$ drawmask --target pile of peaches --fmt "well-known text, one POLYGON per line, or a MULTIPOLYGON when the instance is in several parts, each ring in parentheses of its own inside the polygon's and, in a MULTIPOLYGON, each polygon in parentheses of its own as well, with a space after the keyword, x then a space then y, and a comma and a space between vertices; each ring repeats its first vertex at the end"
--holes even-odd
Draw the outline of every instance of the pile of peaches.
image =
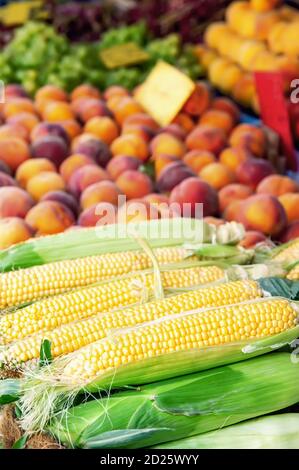
POLYGON ((165 213, 169 203, 176 203, 176 208, 190 202, 191 215, 195 216, 196 203, 203 203, 203 216, 214 225, 235 220, 243 223, 248 231, 247 244, 253 244, 269 235, 276 240, 285 240, 299 235, 299 185, 288 177, 279 175, 267 158, 268 142, 264 129, 239 122, 239 110, 233 102, 226 98, 214 98, 205 82, 197 82, 195 91, 172 123, 162 128, 145 112, 131 94, 122 86, 111 86, 103 92, 87 84, 79 86, 69 95, 56 86, 48 85, 39 89, 32 100, 19 85, 7 85, 5 103, 1 104, 0 149, 0 249, 35 236, 58 233, 65 230, 101 224, 103 213, 101 207, 109 203, 117 217, 123 210, 119 203, 119 196, 125 196, 130 206, 142 202, 146 209, 145 218, 156 218, 178 216, 175 211, 165 213))
POLYGON ((292 90, 290 84, 292 80, 297 78, 299 73, 299 43, 298 39, 299 21, 299 12, 295 8, 282 4, 281 0, 253 0, 245 1, 241 0, 230 3, 226 10, 225 21, 211 23, 206 29, 204 37, 204 44, 197 47, 196 51, 201 63, 205 69, 211 83, 223 92, 230 95, 238 102, 259 112, 259 104, 255 84, 254 71, 270 72, 275 71, 281 73, 287 98, 292 90))

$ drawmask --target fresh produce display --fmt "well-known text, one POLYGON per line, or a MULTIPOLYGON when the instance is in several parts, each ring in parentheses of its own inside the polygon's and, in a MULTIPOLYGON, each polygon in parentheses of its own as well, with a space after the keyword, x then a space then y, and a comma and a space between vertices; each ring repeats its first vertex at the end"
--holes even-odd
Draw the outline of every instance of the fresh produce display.
MULTIPOLYGON (((114 226, 93 228, 45 237, 19 244, 1 253, 1 282, 2 315, 0 321, 2 379, 0 383, 0 401, 1 405, 17 401, 20 433, 24 433, 24 445, 42 432, 45 438, 68 447, 99 448, 132 448, 147 447, 190 437, 198 438, 206 432, 286 408, 298 402, 297 382, 294 378, 299 362, 290 360, 289 353, 275 351, 292 344, 299 334, 298 312, 299 282, 282 278, 298 263, 298 239, 274 249, 266 244, 247 250, 237 245, 244 235, 243 226, 233 223, 215 226, 190 218, 195 235, 187 244, 184 238, 143 238, 142 234, 154 229, 161 234, 167 225, 173 234, 186 225, 188 219, 174 218, 138 222, 136 228, 138 235, 135 240, 129 235, 121 241, 108 238, 114 226), (121 386, 134 386, 124 392, 112 391, 121 386), (274 268, 280 277, 265 277, 274 268), (94 256, 90 256, 90 247, 84 240, 93 243, 94 256), (23 261, 23 268, 18 269, 18 255, 23 261), (59 252, 59 245, 66 247, 62 256, 59 252), (19 378, 4 378, 17 373, 19 378), (86 403, 86 393, 93 394, 86 403), (134 410, 135 422, 130 419, 134 410)), ((5 414, 0 428, 5 440, 5 414)), ((293 442, 291 429, 288 443, 293 442)))
MULTIPOLYGON (((299 358, 299 178, 289 170, 280 137, 263 124, 254 124, 231 98, 220 96, 212 89, 214 85, 244 106, 259 110, 253 75, 256 70, 281 71, 287 96, 291 79, 299 77, 298 11, 278 0, 214 1, 215 23, 205 1, 170 0, 159 2, 101 2, 86 7, 81 4, 49 5, 48 23, 29 21, 16 31, 13 39, 0 53, 1 80, 5 82, 3 102, 0 106, 0 448, 150 449, 187 449, 266 448, 299 449, 299 358), (199 79, 203 66, 211 83, 199 79), (197 46, 201 33, 205 30, 204 43, 197 46)), ((292 106, 292 124, 296 132, 297 109, 292 106)))
POLYGON ((111 85, 121 85, 130 89, 142 82, 155 62, 160 59, 165 60, 180 67, 193 78, 197 78, 201 72, 201 68, 191 46, 182 46, 179 35, 172 34, 160 39, 152 39, 146 27, 144 22, 107 31, 99 42, 71 44, 65 36, 58 34, 52 26, 39 22, 28 22, 16 31, 14 38, 3 50, 0 55, 1 79, 6 83, 20 83, 31 94, 37 91, 40 86, 51 84, 61 87, 69 91, 82 83, 86 82, 103 89, 111 85), (133 41, 149 53, 149 60, 142 64, 108 70, 100 59, 100 51, 106 48, 133 41))
POLYGON ((123 222, 179 216, 185 203, 190 203, 190 216, 196 216, 196 203, 203 203, 203 216, 215 225, 234 220, 243 224, 247 231, 242 244, 246 249, 270 236, 273 240, 285 242, 298 236, 299 216, 297 203, 299 187, 296 181, 280 174, 284 164, 276 141, 264 128, 240 122, 238 107, 228 99, 215 97, 204 82, 197 82, 195 91, 170 125, 161 127, 147 114, 129 91, 122 86, 110 86, 103 92, 89 84, 78 85, 69 95, 60 87, 53 85, 42 86, 31 100, 21 85, 11 84, 6 86, 6 102, 1 105, 0 148, 0 227, 0 248, 4 249, 15 243, 37 236, 58 233, 73 227, 85 227, 111 223, 117 220, 123 222), (141 201, 145 210, 135 215, 141 201), (110 206, 109 214, 105 213, 107 202, 110 206))
POLYGON ((204 37, 204 44, 197 46, 197 52, 201 63, 204 67, 211 83, 223 92, 230 95, 238 102, 247 107, 259 112, 259 105, 253 72, 258 71, 280 71, 283 77, 292 126, 295 136, 299 141, 298 112, 298 104, 290 102, 290 93, 294 90, 290 85, 291 81, 299 77, 299 49, 298 32, 299 14, 298 10, 286 5, 281 5, 280 1, 249 0, 251 1, 235 1, 227 7, 225 21, 212 23, 207 27, 204 37))

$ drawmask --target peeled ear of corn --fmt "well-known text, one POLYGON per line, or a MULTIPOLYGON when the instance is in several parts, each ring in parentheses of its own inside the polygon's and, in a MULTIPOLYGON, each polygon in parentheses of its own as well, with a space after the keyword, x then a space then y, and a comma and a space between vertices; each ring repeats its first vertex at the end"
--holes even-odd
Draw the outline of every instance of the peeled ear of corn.
POLYGON ((297 238, 293 240, 280 246, 273 250, 272 251, 272 259, 279 262, 292 263, 297 260, 299 260, 299 238, 297 238))
MULTIPOLYGON (((152 300, 155 280, 152 271, 141 271, 129 275, 78 290, 41 300, 14 312, 0 316, 0 344, 8 344, 39 332, 48 332, 62 325, 87 318, 95 315, 135 304, 141 304, 145 301, 152 300)), ((224 271, 217 267, 201 267, 196 265, 179 269, 161 268, 161 278, 163 289, 180 289, 194 287, 221 279, 224 275, 224 271)), ((241 298, 246 298, 246 289, 241 298)), ((257 285, 256 292, 260 290, 257 285)))
MULTIPOLYGON (((51 350, 53 357, 72 352, 80 348, 110 335, 111 331, 122 328, 132 327, 141 323, 153 321, 168 315, 178 314, 189 310, 231 304, 252 299, 261 298, 264 294, 258 282, 249 280, 218 284, 211 287, 200 288, 160 300, 150 302, 121 310, 113 310, 108 313, 99 314, 88 319, 66 324, 61 327, 26 337, 44 325, 43 331, 59 322, 66 323, 80 317, 89 316, 93 313, 100 312, 102 307, 104 312, 117 307, 117 303, 131 302, 139 300, 128 289, 128 279, 109 284, 72 293, 63 297, 71 302, 69 306, 64 309, 62 304, 63 296, 32 305, 13 314, 8 314, 0 320, 0 331, 7 342, 14 339, 19 339, 24 335, 25 339, 14 343, 4 351, 2 358, 4 362, 18 364, 39 357, 40 346, 43 339, 47 338, 51 343, 51 350), (43 315, 41 309, 39 319, 39 310, 46 304, 47 312, 43 315)), ((165 276, 165 281, 168 285, 183 282, 183 269, 178 272, 172 270, 161 274, 165 276)), ((206 270, 210 268, 191 268, 192 273, 185 274, 187 284, 190 280, 190 275, 200 276, 200 269, 206 270)), ((171 351, 175 347, 173 334, 168 340, 171 351)), ((121 364, 120 358, 115 354, 116 360, 121 364)), ((147 352, 142 345, 142 351, 147 352)), ((132 355, 128 349, 128 356, 132 355)), ((163 350, 167 351, 166 346, 163 350)))
POLYGON ((140 249, 131 233, 146 239, 152 248, 179 246, 187 240, 191 242, 200 242, 211 239, 211 227, 201 219, 175 218, 135 222, 130 228, 124 224, 113 224, 106 226, 87 228, 34 239, 16 245, 0 252, 0 272, 10 271, 16 269, 29 267, 58 261, 74 259, 109 253, 116 253, 140 249))
MULTIPOLYGON (((97 256, 61 261, 5 273, 0 274, 0 309, 4 309, 58 294, 77 288, 82 287, 129 273, 146 269, 152 267, 152 261, 149 255, 141 250, 136 251, 129 251, 118 253, 108 253, 97 256)), ((162 265, 166 264, 179 262, 183 260, 187 252, 181 247, 168 247, 154 250, 154 254, 158 263, 162 265)))
POLYGON ((192 372, 217 365, 248 358, 252 355, 261 354, 268 351, 285 338, 293 340, 298 336, 298 305, 283 298, 271 298, 254 300, 218 307, 204 308, 168 316, 124 330, 116 331, 102 340, 92 343, 70 356, 63 369, 62 375, 66 383, 76 383, 93 391, 106 386, 117 386, 140 383, 141 377, 143 383, 192 372))
POLYGON ((106 398, 92 400, 61 412, 52 419, 48 429, 59 441, 70 447, 97 448, 107 449, 148 447, 160 443, 171 441, 221 428, 245 420, 281 409, 296 403, 299 399, 299 381, 293 379, 298 376, 299 362, 291 362, 289 353, 273 353, 262 357, 164 381, 140 387, 134 390, 117 393, 106 398))
POLYGON ((221 429, 216 429, 212 431, 188 438, 159 445, 154 447, 157 449, 299 449, 299 413, 286 413, 284 414, 273 415, 249 420, 248 421, 221 429))
POLYGON ((23 424, 25 429, 42 429, 56 410, 78 394, 88 392, 92 393, 119 387, 156 381, 191 373, 234 362, 241 361, 279 349, 289 344, 299 336, 298 315, 298 307, 294 303, 282 298, 254 300, 217 308, 201 309, 176 315, 170 315, 148 323, 144 323, 134 327, 110 333, 104 338, 68 355, 57 358, 50 364, 38 370, 26 369, 20 401, 23 414, 23 424))

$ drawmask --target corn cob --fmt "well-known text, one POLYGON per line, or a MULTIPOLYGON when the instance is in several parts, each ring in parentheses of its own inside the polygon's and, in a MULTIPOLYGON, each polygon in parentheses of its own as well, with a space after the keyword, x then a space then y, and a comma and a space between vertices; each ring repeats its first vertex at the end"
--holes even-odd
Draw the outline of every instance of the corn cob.
MULTIPOLYGON (((190 350, 233 343, 253 338, 261 338, 272 335, 278 334, 297 325, 298 321, 298 310, 288 300, 280 298, 273 298, 269 300, 264 299, 207 309, 200 310, 195 313, 189 313, 162 319, 130 329, 86 346, 75 355, 64 368, 63 375, 71 380, 76 378, 81 380, 92 381, 109 370, 122 366, 143 361, 154 356, 163 356, 174 352, 190 350)), ((146 317, 142 314, 141 321, 147 321, 146 317)), ((184 306, 182 310, 187 310, 188 306, 184 306)), ((172 299, 175 304, 177 299, 172 299)), ((244 291, 244 285, 240 288, 244 291)))
MULTIPOLYGON (((153 265, 150 258, 144 251, 129 251, 117 253, 109 253, 97 256, 51 263, 44 265, 0 274, 0 309, 6 308, 37 300, 46 297, 59 294, 80 287, 86 286, 101 281, 109 279, 128 273, 149 268, 153 265)), ((186 255, 186 250, 180 247, 172 247, 170 248, 159 248, 153 251, 158 263, 162 265, 181 261, 186 255)))
MULTIPOLYGON (((232 304, 247 300, 263 297, 263 292, 256 281, 245 280, 221 284, 192 291, 157 301, 150 302, 145 304, 92 317, 88 319, 68 324, 48 332, 31 336, 13 344, 4 352, 3 362, 21 363, 39 357, 40 346, 43 338, 47 338, 51 343, 51 352, 54 357, 69 353, 105 337, 114 329, 134 326, 138 324, 155 320, 168 315, 178 314, 182 312, 200 308, 232 304)), ((113 351, 114 358, 117 362, 120 360, 119 355, 113 351)), ((182 323, 182 335, 184 335, 184 329, 182 323)), ((176 321, 180 322, 182 320, 173 320, 175 326, 176 321)), ((131 354, 128 349, 129 358, 131 354)), ((88 358, 89 352, 86 352, 88 358)))
POLYGON ((274 251, 274 256, 271 258, 276 261, 281 262, 291 263, 297 260, 299 260, 299 238, 279 247, 277 254, 276 255, 274 251))
MULTIPOLYGON (((0 344, 7 344, 38 332, 43 332, 51 330, 63 324, 86 318, 104 312, 141 302, 145 294, 145 301, 152 291, 154 283, 154 273, 141 271, 129 276, 125 276, 114 281, 106 282, 93 287, 89 287, 53 297, 47 298, 16 311, 0 317, 0 344)), ((217 267, 202 267, 196 266, 182 269, 170 269, 161 273, 161 278, 164 288, 186 288, 214 281, 223 277, 223 270, 217 267)))

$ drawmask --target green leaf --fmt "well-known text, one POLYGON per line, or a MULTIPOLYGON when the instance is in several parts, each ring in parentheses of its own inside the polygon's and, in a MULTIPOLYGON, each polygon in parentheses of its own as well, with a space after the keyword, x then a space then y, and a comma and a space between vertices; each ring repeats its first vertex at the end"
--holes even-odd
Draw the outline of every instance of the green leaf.
POLYGON ((28 439, 28 435, 24 434, 21 438, 16 441, 15 442, 12 447, 12 449, 24 449, 28 439))
POLYGON ((262 289, 267 292, 273 296, 279 296, 287 298, 291 300, 299 300, 299 281, 293 281, 286 279, 279 278, 273 277, 266 278, 262 278, 258 280, 259 283, 262 289))
POLYGON ((18 400, 21 390, 21 379, 6 379, 4 380, 0 380, 0 405, 11 403, 18 400))
POLYGON ((46 365, 49 365, 53 360, 53 358, 51 352, 51 343, 48 339, 44 339, 41 344, 39 366, 42 367, 46 365))

